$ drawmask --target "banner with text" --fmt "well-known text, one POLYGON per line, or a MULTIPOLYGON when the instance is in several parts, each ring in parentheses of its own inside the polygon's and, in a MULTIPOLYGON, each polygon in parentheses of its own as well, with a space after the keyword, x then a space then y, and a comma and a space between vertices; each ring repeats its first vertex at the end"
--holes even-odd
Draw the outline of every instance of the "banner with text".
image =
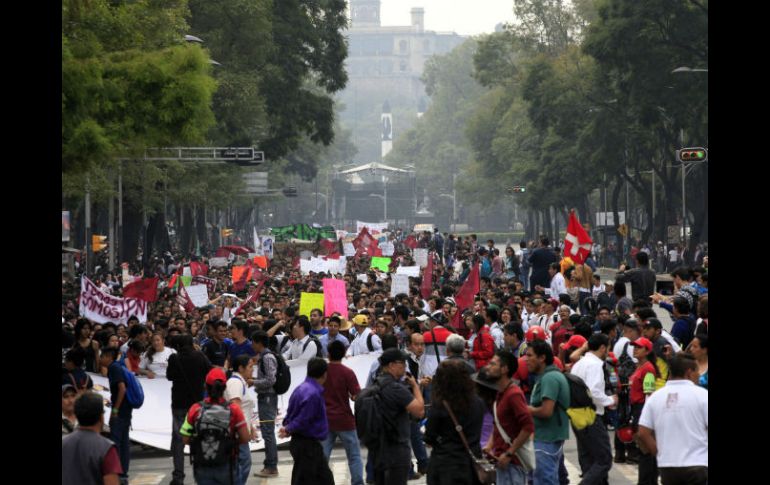
POLYGON ((104 293, 85 276, 81 280, 80 306, 79 310, 80 315, 96 323, 103 323, 112 322, 117 324, 126 325, 129 317, 136 316, 140 323, 145 323, 147 319, 147 302, 134 298, 118 298, 104 293))
POLYGON ((357 221, 356 225, 357 229, 356 228, 356 233, 360 233, 363 228, 366 227, 368 228, 370 234, 374 235, 383 232, 388 228, 388 222, 380 223, 372 223, 357 221))
POLYGON ((324 301, 324 316, 329 317, 335 312, 339 312, 344 318, 348 319, 348 305, 345 281, 336 279, 325 278, 321 281, 323 282, 324 301))
POLYGON ((390 297, 394 297, 399 294, 403 293, 404 294, 409 295, 409 276, 405 274, 396 274, 392 276, 391 291, 390 297))
POLYGON ((426 267, 428 263, 428 248, 415 248, 414 251, 414 258, 418 265, 422 268, 426 267))
POLYGON ((213 294, 216 290, 217 280, 213 278, 204 277, 199 275, 192 278, 192 284, 202 284, 206 286, 209 294, 213 294))
POLYGON ((406 275, 412 277, 419 277, 420 273, 420 266, 399 266, 396 270, 396 275, 406 275))

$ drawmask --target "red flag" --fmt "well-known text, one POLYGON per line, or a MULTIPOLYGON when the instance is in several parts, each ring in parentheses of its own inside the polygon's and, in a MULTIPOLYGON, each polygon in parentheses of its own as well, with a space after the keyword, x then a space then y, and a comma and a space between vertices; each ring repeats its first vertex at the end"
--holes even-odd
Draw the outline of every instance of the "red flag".
POLYGON ((417 239, 412 235, 410 235, 405 239, 404 244, 411 249, 413 249, 417 248, 418 244, 418 243, 417 239))
POLYGON ((207 276, 208 272, 208 265, 198 262, 191 262, 190 264, 191 272, 191 276, 195 277, 196 276, 207 276))
POLYGON ((246 299, 235 311, 233 317, 237 316, 246 306, 249 303, 253 301, 258 297, 260 293, 262 288, 267 280, 267 278, 262 278, 259 282, 255 291, 249 295, 246 299))
POLYGON ((245 289, 247 281, 252 278, 254 269, 251 260, 247 260, 246 264, 242 266, 234 266, 232 269, 232 273, 233 289, 236 291, 241 291, 245 289))
POLYGON ((188 312, 192 312, 195 308, 195 307, 187 292, 185 286, 180 284, 178 291, 176 300, 178 304, 179 304, 188 312))
POLYGON ((353 241, 352 243, 355 249, 359 252, 365 253, 371 255, 374 248, 378 247, 378 241, 370 235, 367 228, 365 226, 359 234, 353 241))
POLYGON ((593 242, 585 230, 580 224, 577 218, 574 210, 571 210, 569 222, 565 239, 564 256, 572 259, 577 264, 583 264, 590 253, 593 242))
POLYGON ((322 238, 323 239, 320 239, 319 243, 320 247, 328 253, 326 254, 333 252, 337 249, 337 244, 334 243, 326 239, 322 238))
POLYGON ((155 277, 153 278, 146 278, 129 284, 123 288, 123 298, 135 298, 149 302, 153 302, 157 300, 157 289, 159 278, 155 277))
POLYGON ((178 276, 181 276, 183 273, 183 268, 184 268, 182 264, 180 264, 179 267, 170 280, 168 286, 169 288, 173 288, 176 283, 178 276))
POLYGON ((421 289, 421 294, 423 298, 427 300, 429 298, 432 291, 433 271, 433 259, 432 254, 429 254, 428 263, 424 271, 422 280, 421 289))
POLYGON ((457 328, 465 328, 465 321, 462 317, 462 313, 468 308, 473 307, 473 302, 479 293, 479 264, 474 264, 470 273, 460 289, 455 296, 455 303, 457 306, 457 312, 452 320, 452 324, 457 328))

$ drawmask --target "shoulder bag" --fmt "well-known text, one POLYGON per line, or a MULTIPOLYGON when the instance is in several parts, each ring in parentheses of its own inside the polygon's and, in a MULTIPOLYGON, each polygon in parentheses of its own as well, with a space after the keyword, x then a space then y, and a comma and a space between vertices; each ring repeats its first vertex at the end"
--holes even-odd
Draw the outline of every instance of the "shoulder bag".
MULTIPOLYGON (((535 468, 535 455, 533 441, 532 439, 528 439, 522 446, 515 451, 515 454, 518 459, 527 473, 532 472, 535 468)), ((498 419, 497 410, 497 401, 493 405, 493 412, 495 424, 498 431, 501 435, 504 441, 510 446, 512 442, 512 440, 502 427, 498 419)))
POLYGON ((469 446, 461 426, 458 422, 451 408, 447 402, 443 401, 444 405, 448 412, 462 440, 464 445, 470 456, 472 461, 474 470, 480 483, 483 485, 490 485, 496 483, 496 466, 484 458, 476 458, 469 446))

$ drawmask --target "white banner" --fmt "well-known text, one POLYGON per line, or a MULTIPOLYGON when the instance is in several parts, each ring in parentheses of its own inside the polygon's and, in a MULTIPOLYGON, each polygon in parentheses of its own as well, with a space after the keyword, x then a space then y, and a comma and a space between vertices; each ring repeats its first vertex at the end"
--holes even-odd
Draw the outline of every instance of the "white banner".
POLYGON ((374 235, 380 233, 384 231, 388 228, 388 222, 378 223, 372 223, 357 221, 357 226, 356 232, 360 233, 363 228, 367 226, 369 234, 374 235))
POLYGON ((147 302, 134 298, 122 298, 114 297, 103 292, 86 277, 84 276, 81 281, 80 306, 79 311, 80 315, 96 323, 103 323, 112 322, 117 324, 126 325, 130 316, 136 316, 140 323, 145 323, 147 319, 147 302))
POLYGON ((209 300, 208 293, 208 287, 204 284, 196 284, 185 288, 186 289, 188 296, 195 306, 196 307, 202 307, 208 305, 209 300))
POLYGON ((347 257, 351 257, 355 256, 356 252, 354 245, 351 243, 344 243, 343 246, 344 255, 347 257))
POLYGON ((397 274, 392 276, 391 291, 390 296, 394 297, 400 293, 409 294, 409 276, 405 274, 397 274))
POLYGON ((214 268, 221 267, 225 267, 227 266, 229 261, 227 257, 213 257, 209 259, 209 263, 210 267, 214 268))
POLYGON ((428 262, 428 248, 414 248, 414 258, 418 265, 422 268, 427 266, 428 262))
POLYGON ((383 256, 391 256, 393 255, 395 250, 394 245, 392 242, 383 242, 379 244, 379 247, 382 251, 383 256))
POLYGON ((419 277, 420 273, 420 266, 399 266, 396 271, 396 275, 405 275, 413 277, 419 277))
MULTIPOLYGON (((171 401, 171 382, 164 378, 149 379, 143 376, 138 378, 143 388, 145 399, 142 407, 133 411, 131 427, 128 438, 139 443, 168 451, 170 450, 172 426, 171 401)), ((275 434, 278 444, 288 442, 290 438, 277 438, 292 392, 306 379, 307 361, 287 361, 291 374, 291 385, 285 394, 278 396, 278 411, 275 421, 275 434)), ((343 364, 352 369, 357 377, 360 387, 364 388, 373 362, 380 356, 382 352, 376 352, 343 359, 343 364)), ((110 400, 109 383, 107 378, 97 374, 88 373, 94 382, 94 390, 101 393, 106 399, 110 400)), ((257 442, 250 442, 251 451, 264 450, 264 438, 257 442)), ((109 421, 111 408, 105 406, 105 422, 109 421)), ((256 396, 253 386, 246 391, 252 394, 252 398, 256 401, 256 396)), ((259 419, 255 408, 254 424, 259 419)), ((255 376, 258 371, 258 366, 254 365, 255 376)), ((353 409, 353 401, 350 408, 353 409)))
POLYGON ((300 252, 300 257, 301 259, 310 260, 314 256, 312 252, 307 250, 304 250, 300 252))

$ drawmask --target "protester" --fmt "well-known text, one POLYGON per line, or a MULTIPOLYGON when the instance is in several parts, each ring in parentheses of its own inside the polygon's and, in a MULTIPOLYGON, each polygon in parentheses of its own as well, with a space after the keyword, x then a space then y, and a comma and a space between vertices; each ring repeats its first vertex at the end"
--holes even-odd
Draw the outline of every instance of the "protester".
POLYGON ((477 371, 485 367, 493 356, 495 351, 495 342, 489 331, 489 327, 486 325, 484 317, 475 314, 472 318, 474 331, 471 340, 469 341, 471 348, 469 355, 473 362, 477 371))
POLYGON ((238 454, 238 446, 249 442, 248 424, 239 406, 225 401, 226 375, 222 369, 215 367, 210 370, 205 379, 207 397, 203 401, 192 405, 180 430, 185 445, 190 445, 191 449, 195 482, 200 485, 230 485, 235 482, 236 472, 236 461, 238 454))
POLYGON ((142 356, 139 366, 138 374, 145 375, 151 379, 158 377, 162 378, 166 376, 169 359, 177 351, 172 348, 165 346, 163 335, 160 333, 155 333, 152 337, 150 347, 142 356))
POLYGON ((323 386, 326 381, 328 365, 325 360, 313 357, 309 360, 307 366, 307 376, 304 382, 294 390, 291 396, 286 414, 283 420, 283 425, 279 431, 279 437, 284 438, 291 436, 290 451, 294 462, 291 481, 292 485, 299 485, 308 483, 319 484, 334 484, 334 479, 330 470, 322 447, 321 442, 327 438, 329 428, 326 416, 326 408, 323 393, 323 386))
POLYGON ((461 361, 463 365, 468 371, 469 375, 474 374, 477 370, 475 366, 467 360, 465 356, 467 352, 466 341, 461 335, 455 334, 451 334, 447 339, 446 345, 447 349, 447 360, 456 360, 461 361))
POLYGON ((289 348, 283 354, 284 359, 288 361, 296 360, 299 361, 308 361, 321 353, 320 344, 317 339, 310 335, 311 325, 307 318, 300 318, 294 326, 292 332, 294 339, 289 348))
POLYGON ((79 425, 75 431, 62 439, 62 485, 82 485, 101 484, 108 485, 127 484, 128 480, 119 479, 123 472, 115 443, 104 437, 100 434, 104 425, 104 407, 102 395, 91 392, 85 392, 75 400, 74 405, 75 416, 79 425))
POLYGON ((708 390, 708 334, 697 334, 690 344, 688 350, 695 359, 698 366, 698 375, 699 375, 697 384, 707 390, 708 390))
POLYGON ((74 332, 76 340, 76 346, 83 350, 85 369, 86 372, 99 372, 99 369, 97 356, 99 355, 100 345, 97 341, 91 338, 92 325, 86 318, 79 318, 75 326, 74 332))
POLYGON ((696 385, 699 377, 697 364, 691 355, 679 354, 670 359, 670 379, 663 388, 650 396, 646 401, 639 420, 639 439, 649 451, 651 455, 656 456, 663 485, 684 484, 708 484, 708 392, 696 385))
POLYGON ((269 338, 267 332, 259 331, 250 336, 257 354, 257 374, 254 380, 254 388, 257 394, 257 406, 260 423, 260 431, 265 444, 265 451, 264 468, 254 474, 259 477, 268 478, 278 476, 277 463, 278 465, 277 445, 275 434, 275 421, 277 413, 277 395, 273 386, 276 382, 278 363, 275 353, 268 348, 269 338))
POLYGON ((354 400, 360 391, 359 384, 354 372, 342 363, 346 348, 342 342, 334 341, 329 344, 329 363, 326 380, 324 384, 324 395, 329 432, 327 437, 322 443, 325 459, 329 461, 334 443, 339 438, 343 444, 348 462, 352 485, 363 485, 363 467, 359 442, 355 427, 355 420, 350 407, 349 400, 354 400))
POLYGON ((93 381, 82 368, 84 363, 84 352, 82 348, 74 347, 66 352, 64 366, 62 370, 62 385, 70 384, 75 388, 78 395, 93 388, 93 381))
POLYGON ((434 377, 432 406, 427 416, 425 442, 432 447, 431 459, 427 470, 427 483, 432 485, 451 484, 460 485, 465 484, 470 485, 475 483, 473 466, 460 433, 462 432, 471 452, 477 457, 481 457, 480 437, 484 413, 484 404, 474 391, 474 384, 463 363, 456 360, 445 360, 439 366, 434 377), (459 432, 456 426, 452 414, 462 428, 459 432))
POLYGON ((223 321, 217 321, 213 326, 214 331, 211 339, 203 345, 202 350, 211 363, 213 365, 224 369, 226 361, 229 355, 229 347, 226 341, 227 331, 227 323, 223 321))
POLYGON ((639 267, 632 269, 627 269, 623 264, 616 276, 616 283, 624 285, 625 283, 630 282, 632 291, 632 299, 635 301, 641 299, 648 300, 654 293, 656 281, 656 274, 649 266, 649 257, 647 253, 641 251, 636 254, 635 259, 639 267))
MULTIPOLYGON (((253 370, 253 362, 248 354, 241 353, 232 360, 233 371, 231 377, 227 380, 224 399, 228 402, 238 405, 244 414, 250 439, 256 438, 256 429, 252 425, 256 402, 247 391, 253 370)), ((235 485, 245 485, 249 477, 252 461, 248 442, 239 444, 237 467, 234 481, 235 485)))
POLYGON ((542 236, 540 239, 540 246, 532 252, 528 259, 531 268, 530 287, 536 290, 537 286, 544 287, 549 285, 550 279, 549 270, 551 263, 558 263, 558 258, 554 252, 550 247, 548 237, 542 236))
POLYGON ((328 348, 329 344, 335 341, 338 341, 342 343, 346 350, 350 346, 350 342, 344 335, 339 332, 342 330, 347 331, 349 328, 350 322, 346 320, 347 327, 342 329, 341 322, 341 317, 334 315, 329 318, 326 330, 328 331, 319 337, 318 339, 321 344, 324 357, 328 357, 328 348))
POLYGON ((171 394, 172 430, 171 451, 173 459, 173 469, 171 485, 183 485, 185 476, 184 469, 184 440, 180 431, 184 422, 187 413, 192 406, 203 399, 205 379, 212 366, 208 359, 201 351, 194 349, 191 335, 181 335, 175 338, 178 352, 169 356, 166 377, 172 383, 171 394))
MULTIPOLYGON (((647 397, 656 390, 657 368, 655 364, 656 360, 660 360, 653 351, 653 344, 649 339, 642 337, 631 343, 634 348, 634 357, 638 360, 637 369, 629 379, 630 399, 632 422, 635 432, 635 436, 638 435, 639 420, 647 397)), ((651 451, 640 446, 638 485, 657 485, 658 479, 658 473, 655 456, 651 451)))
POLYGON ((374 334, 370 328, 368 319, 365 315, 359 314, 352 319, 357 335, 351 343, 345 355, 352 356, 382 350, 382 345, 380 337, 374 334))
POLYGON ((74 406, 77 393, 76 388, 70 384, 64 384, 62 387, 62 435, 66 435, 72 433, 76 428, 78 424, 77 416, 74 411, 74 406))

